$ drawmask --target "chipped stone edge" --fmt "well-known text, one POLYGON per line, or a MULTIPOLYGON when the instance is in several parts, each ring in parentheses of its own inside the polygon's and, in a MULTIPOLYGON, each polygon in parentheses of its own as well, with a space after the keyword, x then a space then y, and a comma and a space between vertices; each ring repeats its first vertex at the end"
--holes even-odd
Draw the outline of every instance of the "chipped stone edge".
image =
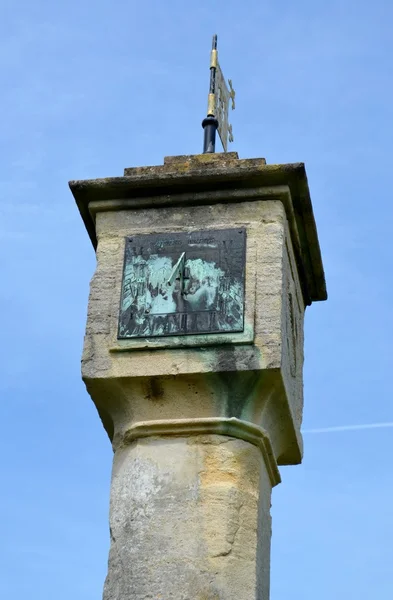
POLYGON ((135 424, 124 433, 123 440, 123 444, 129 444, 139 438, 154 436, 181 436, 214 434, 231 436, 251 443, 260 448, 264 459, 271 483, 273 487, 281 482, 280 473, 274 455, 270 439, 268 433, 263 428, 248 422, 235 418, 213 418, 204 418, 169 420, 161 420, 143 421, 135 424))

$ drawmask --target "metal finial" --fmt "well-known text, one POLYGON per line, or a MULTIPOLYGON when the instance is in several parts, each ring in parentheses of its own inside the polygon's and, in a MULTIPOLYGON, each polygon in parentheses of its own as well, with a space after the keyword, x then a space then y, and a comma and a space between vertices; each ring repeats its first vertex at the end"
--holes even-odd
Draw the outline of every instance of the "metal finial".
POLYGON ((217 41, 217 35, 213 35, 210 65, 210 83, 208 101, 207 117, 203 120, 202 125, 204 129, 204 142, 203 153, 215 153, 215 143, 216 133, 217 129, 225 152, 227 151, 228 138, 231 143, 233 140, 232 127, 228 122, 229 101, 231 100, 231 108, 235 109, 235 92, 232 86, 232 80, 228 80, 230 91, 227 86, 226 82, 218 62, 217 41))
POLYGON ((218 126, 218 120, 214 117, 215 107, 215 83, 217 63, 217 35, 215 34, 212 41, 212 47, 210 65, 210 83, 208 99, 207 117, 203 120, 202 125, 204 132, 204 138, 203 153, 215 153, 215 147, 216 133, 218 126))

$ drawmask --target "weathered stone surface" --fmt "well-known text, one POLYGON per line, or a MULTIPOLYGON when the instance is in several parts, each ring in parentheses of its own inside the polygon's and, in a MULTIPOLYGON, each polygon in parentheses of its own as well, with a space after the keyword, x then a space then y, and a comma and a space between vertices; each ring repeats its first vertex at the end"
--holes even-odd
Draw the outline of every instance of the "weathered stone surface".
POLYGON ((70 183, 92 241, 97 247, 97 268, 92 280, 81 371, 88 390, 95 403, 115 451, 111 493, 111 552, 103 600, 127 600, 131 598, 269 600, 270 520, 271 488, 280 481, 277 464, 295 464, 301 461, 302 445, 300 432, 303 404, 303 318, 306 304, 327 297, 322 265, 303 164, 267 166, 264 159, 238 160, 236 154, 166 158, 164 166, 125 169, 125 177, 70 183), (245 330, 241 333, 117 340, 125 236, 224 228, 245 227, 247 236, 245 291, 245 330))
POLYGON ((144 210, 99 212, 96 216, 97 247, 97 269, 92 281, 82 367, 87 386, 99 409, 106 427, 120 436, 119 419, 110 416, 115 400, 108 401, 113 396, 124 398, 124 407, 129 405, 128 399, 132 393, 132 422, 154 418, 178 418, 212 416, 238 417, 269 429, 278 462, 282 464, 299 462, 301 454, 300 428, 302 409, 302 340, 304 304, 298 277, 283 203, 279 200, 261 200, 250 202, 215 204, 208 208, 196 206, 187 209, 175 207, 144 210), (243 343, 244 334, 169 337, 143 340, 117 340, 117 330, 125 235, 141 233, 180 231, 185 229, 224 228, 233 225, 247 227, 245 332, 249 343, 243 343), (147 384, 161 390, 161 409, 150 404, 149 396, 139 387, 147 384), (198 401, 189 406, 189 397, 184 387, 192 381, 198 401))
POLYGON ((158 598, 180 600, 233 600, 259 598, 267 599, 269 595, 269 564, 271 531, 270 512, 271 483, 260 451, 252 444, 225 436, 200 435, 188 437, 175 437, 163 440, 158 439, 140 440, 118 450, 115 456, 112 479, 110 528, 111 532, 111 544, 108 575, 104 591, 104 600, 114 600, 158 598))

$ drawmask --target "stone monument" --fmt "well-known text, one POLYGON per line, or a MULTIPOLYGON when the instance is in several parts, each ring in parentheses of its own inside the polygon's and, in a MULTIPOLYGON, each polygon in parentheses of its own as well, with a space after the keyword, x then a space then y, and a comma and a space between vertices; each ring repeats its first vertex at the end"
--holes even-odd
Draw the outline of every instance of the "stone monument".
POLYGON ((271 517, 271 489, 280 482, 279 465, 299 464, 302 457, 301 427, 303 402, 303 326, 305 307, 315 301, 326 299, 325 279, 304 164, 267 165, 264 159, 239 159, 236 153, 166 157, 162 166, 126 168, 122 177, 69 182, 98 259, 96 271, 92 277, 81 373, 110 439, 114 453, 110 506, 110 549, 108 573, 104 588, 104 600, 269 600, 271 517))

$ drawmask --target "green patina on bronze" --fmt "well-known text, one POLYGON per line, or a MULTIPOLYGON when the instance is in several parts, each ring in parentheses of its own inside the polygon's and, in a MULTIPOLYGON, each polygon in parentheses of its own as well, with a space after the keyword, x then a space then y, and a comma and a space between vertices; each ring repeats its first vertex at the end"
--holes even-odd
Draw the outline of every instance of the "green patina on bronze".
POLYGON ((220 230, 206 230, 197 232, 141 235, 126 238, 125 252, 118 335, 118 339, 140 338, 179 335, 240 332, 244 331, 244 285, 246 233, 244 228, 220 230))

